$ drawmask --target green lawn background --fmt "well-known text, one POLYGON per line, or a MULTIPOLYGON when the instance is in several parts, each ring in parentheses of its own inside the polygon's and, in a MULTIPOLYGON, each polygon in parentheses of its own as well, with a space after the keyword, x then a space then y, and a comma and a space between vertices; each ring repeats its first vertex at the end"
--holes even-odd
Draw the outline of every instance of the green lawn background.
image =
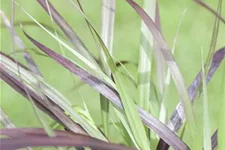
MULTIPOLYGON (((173 41, 177 28, 177 26, 184 9, 188 10, 183 20, 180 32, 178 37, 175 55, 176 60, 184 77, 186 86, 188 87, 199 71, 201 67, 201 45, 204 50, 204 58, 206 58, 210 43, 214 20, 214 16, 206 10, 190 0, 160 0, 159 3, 162 28, 162 32, 170 47, 172 47, 173 41)), ((70 73, 52 60, 48 58, 36 55, 32 53, 32 55, 36 61, 46 80, 54 87, 65 95, 74 105, 82 105, 82 98, 84 99, 96 124, 101 124, 99 101, 99 94, 86 85, 82 86, 79 91, 73 89, 74 85, 73 79, 70 73)), ((140 24, 141 20, 131 7, 123 0, 117 0, 115 25, 114 50, 114 56, 120 60, 126 60, 137 63, 139 58, 138 56, 140 33, 140 24)), ((8 115, 16 125, 18 127, 41 127, 35 116, 31 106, 29 102, 13 90, 1 80, 1 105, 8 115)), ((88 29, 82 16, 70 5, 68 1, 56 0, 50 0, 57 9, 69 23, 78 34, 92 53, 97 57, 99 51, 88 29)), ((208 93, 210 112, 210 118, 212 121, 212 133, 215 129, 218 122, 218 104, 222 94, 225 89, 221 89, 222 78, 224 82, 224 71, 225 65, 224 61, 213 77, 212 80, 208 85, 208 93)), ((101 0, 81 0, 88 17, 96 28, 100 31, 101 21, 101 0)), ((18 0, 19 3, 33 16, 39 21, 47 24, 51 26, 51 21, 44 11, 35 0, 18 0)), ((58 43, 38 27, 25 27, 25 30, 39 41, 58 52, 61 52, 58 43)), ((169 114, 170 116, 179 100, 173 82, 170 87, 167 101, 166 101, 169 114)), ((1 51, 8 53, 12 52, 12 44, 9 31, 6 29, 1 29, 1 51)), ((201 128, 202 124, 202 97, 194 105, 194 110, 196 114, 196 118, 201 128)), ((217 45, 217 49, 225 45, 225 25, 221 23, 217 45)), ((15 14, 15 21, 31 21, 16 5, 15 14)), ((1 8, 10 18, 11 1, 7 0, 1 0, 1 8)), ((23 35, 21 28, 17 27, 16 30, 24 41, 25 45, 29 48, 35 48, 23 35)), ((205 0, 209 5, 216 9, 216 0, 205 0)), ((186 132, 184 139, 186 141, 190 141, 189 134, 186 132)), ((225 17, 225 1, 223 0, 223 11, 222 16, 225 17)), ((23 61, 21 54, 15 57, 23 61)), ((120 141, 115 139, 113 134, 112 139, 118 143, 120 141)), ((135 68, 130 68, 131 72, 135 72, 135 68)), ((139 5, 144 2, 138 0, 139 5)), ((76 79, 76 84, 80 81, 76 79)))

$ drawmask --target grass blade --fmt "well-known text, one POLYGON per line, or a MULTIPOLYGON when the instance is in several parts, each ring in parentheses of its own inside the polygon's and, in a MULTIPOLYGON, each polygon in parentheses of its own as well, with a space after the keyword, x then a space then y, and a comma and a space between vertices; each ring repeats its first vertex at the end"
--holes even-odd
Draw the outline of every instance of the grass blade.
POLYGON ((216 150, 218 147, 218 130, 216 130, 212 136, 211 139, 212 150, 216 150))
POLYGON ((147 14, 146 12, 142 10, 140 6, 137 5, 134 1, 130 0, 126 0, 136 11, 143 20, 151 32, 153 36, 156 40, 157 44, 160 45, 161 50, 160 48, 162 54, 163 54, 165 61, 166 61, 171 72, 171 74, 179 95, 181 99, 181 101, 184 105, 185 109, 185 113, 187 117, 188 122, 188 126, 189 124, 191 130, 191 134, 193 138, 193 141, 194 149, 198 150, 200 147, 200 146, 196 139, 194 141, 194 138, 198 137, 198 131, 194 116, 191 104, 189 100, 189 97, 187 92, 186 89, 183 78, 179 69, 169 49, 169 48, 161 34, 158 30, 154 23, 151 19, 147 14))
POLYGON ((3 135, 9 136, 11 138, 4 139, 0 139, 1 143, 1 149, 4 150, 11 150, 16 149, 23 148, 27 146, 37 147, 38 146, 65 146, 76 147, 80 148, 83 147, 89 147, 93 149, 98 149, 113 150, 117 149, 118 150, 133 150, 130 148, 128 148, 124 146, 115 144, 107 143, 97 139, 91 137, 78 134, 73 134, 69 132, 65 131, 60 131, 54 130, 57 136, 53 138, 49 137, 44 133, 42 129, 31 128, 25 129, 21 129, 17 128, 19 129, 7 130, 9 129, 4 129, 0 130, 0 134, 3 135))
MULTIPOLYGON (((222 150, 225 149, 225 142, 224 144, 225 136, 225 118, 224 120, 225 112, 225 91, 224 93, 225 89, 225 79, 223 78, 222 81, 221 96, 220 101, 219 116, 219 120, 218 135, 218 150, 222 150)), ((225 72, 224 70, 223 76, 224 77, 225 76, 225 72)))
POLYGON ((73 45, 78 52, 85 57, 93 64, 97 67, 99 68, 99 66, 95 59, 89 52, 82 41, 81 40, 78 36, 77 34, 72 28, 64 19, 57 11, 53 6, 48 0, 37 0, 39 4, 43 7, 45 11, 49 14, 49 9, 51 13, 53 19, 56 23, 61 29, 73 45), (48 7, 46 2, 46 1, 48 1, 48 7))
MULTIPOLYGON (((37 27, 39 26, 35 23, 31 21, 15 21, 13 25, 15 29, 15 27, 20 27, 22 23, 23 26, 35 27, 37 27)), ((56 30, 57 34, 61 36, 62 37, 64 36, 58 31, 57 30, 57 29, 52 28, 52 27, 45 23, 41 22, 39 23, 47 29, 53 32, 55 31, 53 30, 56 30)), ((2 22, 1 25, 0 25, 2 29, 6 28, 4 24, 2 22)))
MULTIPOLYGON (((218 17, 216 17, 214 23, 213 31, 211 41, 210 48, 209 50, 207 59, 205 65, 205 72, 207 73, 210 67, 210 65, 212 61, 213 54, 215 53, 217 40, 218 36, 219 30, 220 21, 218 17)), ((217 13, 220 15, 221 14, 222 4, 222 0, 219 0, 218 3, 217 13)))
POLYGON ((203 90, 203 110, 204 108, 203 113, 203 126, 204 140, 203 138, 204 142, 203 141, 204 148, 206 150, 211 150, 211 140, 210 127, 209 110, 208 101, 207 90, 205 74, 204 64, 203 55, 204 57, 203 53, 203 49, 201 49, 202 55, 202 76, 203 88, 202 86, 203 90))

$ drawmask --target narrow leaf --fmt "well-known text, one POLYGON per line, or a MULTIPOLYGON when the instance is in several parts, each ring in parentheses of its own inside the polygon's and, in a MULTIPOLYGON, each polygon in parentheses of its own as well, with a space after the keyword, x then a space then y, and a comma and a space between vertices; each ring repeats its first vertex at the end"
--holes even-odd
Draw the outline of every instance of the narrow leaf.
POLYGON ((203 134, 204 140, 203 138, 204 142, 203 143, 205 150, 211 150, 211 136, 210 131, 211 133, 210 127, 209 110, 208 102, 207 89, 205 77, 205 72, 203 56, 204 56, 203 53, 203 49, 201 49, 202 55, 202 78, 203 88, 202 86, 203 90, 203 121, 204 119, 203 124, 203 134))

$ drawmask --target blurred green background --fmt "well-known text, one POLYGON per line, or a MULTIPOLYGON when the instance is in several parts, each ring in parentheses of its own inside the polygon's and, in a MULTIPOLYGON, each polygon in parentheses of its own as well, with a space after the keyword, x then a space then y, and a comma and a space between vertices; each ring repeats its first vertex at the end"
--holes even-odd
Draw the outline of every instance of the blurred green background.
MULTIPOLYGON (((204 59, 206 58, 210 43, 213 28, 214 16, 202 7, 190 0, 159 0, 160 15, 161 19, 162 32, 169 46, 172 47, 174 36, 175 36, 178 24, 184 10, 187 9, 187 12, 183 20, 178 38, 175 55, 176 60, 184 77, 186 86, 188 87, 199 71, 201 67, 201 45, 204 50, 204 59)), ((79 90, 74 90, 75 83, 72 76, 69 72, 49 58, 48 58, 31 53, 43 74, 47 82, 48 82, 67 97, 74 105, 82 105, 82 99, 84 99, 97 125, 101 124, 99 98, 99 94, 87 85, 82 86, 79 90)), ((123 0, 117 0, 116 11, 114 40, 114 44, 113 48, 115 57, 120 60, 126 60, 137 63, 138 61, 140 33, 140 26, 141 20, 133 9, 123 0)), ((16 125, 18 127, 40 127, 40 124, 36 118, 31 106, 27 100, 13 90, 1 80, 1 105, 8 115, 16 125)), ((55 0, 51 0, 52 3, 78 34, 92 53, 96 56, 98 56, 99 49, 96 45, 83 18, 74 7, 70 5, 69 1, 55 0)), ((213 77, 211 82, 208 85, 208 93, 212 131, 213 132, 217 126, 218 120, 218 103, 225 89, 222 89, 222 81, 225 81, 224 77, 225 64, 224 61, 213 77)), ((36 19, 42 23, 52 26, 51 20, 35 0, 18 0, 17 2, 36 19)), ((100 31, 101 23, 101 0, 82 0, 81 2, 89 18, 95 27, 100 31)), ((25 26, 26 31, 42 43, 60 53, 59 44, 37 26, 25 26)), ((9 31, 5 28, 1 28, 1 51, 8 53, 12 53, 12 44, 9 31)), ((178 102, 178 98, 176 90, 172 82, 170 83, 168 98, 166 104, 170 116, 175 107, 178 102)), ((202 98, 200 97, 194 105, 194 110, 196 114, 196 119, 200 127, 202 124, 202 98)), ((219 33, 217 44, 217 50, 225 45, 225 25, 221 23, 219 33)), ((32 21, 16 5, 15 12, 15 22, 32 21)), ((9 18, 10 17, 11 5, 11 1, 7 0, 1 1, 1 8, 9 18)), ((35 48, 25 37, 19 27, 16 27, 16 30, 28 48, 35 48)), ((216 9, 217 0, 205 0, 210 6, 216 9)), ((223 0, 223 11, 222 16, 225 17, 225 1, 223 0)), ((19 54, 15 57, 24 62, 22 55, 19 54)), ((184 140, 189 141, 189 134, 185 134, 184 140)), ((131 72, 135 72, 136 68, 128 66, 131 72)), ((135 1, 142 5, 143 1, 137 0, 135 1)), ((115 141, 119 142, 119 140, 112 137, 115 141)), ((80 82, 76 78, 76 83, 80 82)))

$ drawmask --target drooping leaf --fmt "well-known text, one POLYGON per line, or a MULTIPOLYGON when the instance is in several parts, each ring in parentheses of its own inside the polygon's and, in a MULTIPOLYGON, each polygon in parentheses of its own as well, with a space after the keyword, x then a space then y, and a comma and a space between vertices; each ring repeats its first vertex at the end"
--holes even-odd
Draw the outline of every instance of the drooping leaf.
POLYGON ((81 148, 82 147, 89 147, 95 149, 116 150, 114 149, 121 150, 135 150, 121 145, 108 143, 107 143, 98 139, 83 135, 75 133, 71 133, 67 131, 64 131, 54 130, 56 134, 56 137, 48 137, 45 132, 41 129, 35 128, 27 128, 22 129, 18 128, 17 129, 13 129, 7 130, 9 129, 4 129, 0 130, 0 134, 3 135, 9 136, 11 138, 4 139, 0 139, 1 144, 0 146, 2 150, 12 150, 22 148, 29 146, 35 147, 40 146, 65 146, 81 148))

